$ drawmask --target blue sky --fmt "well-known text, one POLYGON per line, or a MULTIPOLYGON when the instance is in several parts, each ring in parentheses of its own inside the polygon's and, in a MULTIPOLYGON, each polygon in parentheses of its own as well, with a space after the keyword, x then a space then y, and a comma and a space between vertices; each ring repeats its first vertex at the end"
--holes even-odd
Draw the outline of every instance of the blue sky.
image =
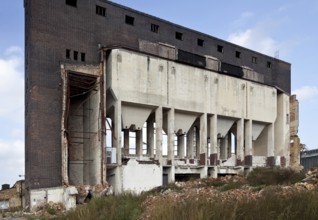
MULTIPOLYGON (((232 0, 224 1, 208 0, 186 1, 174 1, 162 0, 158 1, 140 0, 116 0, 115 2, 170 21, 240 45, 273 56, 279 52, 279 58, 292 64, 292 91, 297 94, 300 102, 300 124, 299 133, 302 143, 306 144, 309 149, 318 148, 316 136, 316 126, 318 119, 316 115, 318 111, 318 74, 314 67, 318 62, 318 30, 317 26, 318 16, 318 0, 301 1, 297 0, 284 1, 280 0, 257 1, 253 0, 232 0)), ((7 183, 13 184, 19 177, 18 175, 24 174, 24 88, 23 53, 24 47, 24 17, 23 0, 1 0, 0 5, 0 169, 0 184, 7 183)))

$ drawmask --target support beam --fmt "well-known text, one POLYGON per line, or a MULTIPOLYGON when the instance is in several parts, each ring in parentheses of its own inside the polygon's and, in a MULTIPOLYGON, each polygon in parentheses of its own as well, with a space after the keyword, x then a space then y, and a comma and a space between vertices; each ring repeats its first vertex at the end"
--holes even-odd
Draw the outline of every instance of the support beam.
POLYGON ((205 113, 200 116, 200 165, 202 165, 206 166, 207 158, 207 114, 205 113))
POLYGON ((237 146, 236 155, 237 163, 236 163, 238 166, 243 165, 244 157, 244 119, 240 119, 237 121, 237 125, 236 140, 237 146))
POLYGON ((221 160, 227 160, 228 158, 228 136, 227 134, 224 138, 220 139, 220 156, 221 160))
POLYGON ((149 119, 147 122, 147 154, 149 158, 154 158, 154 124, 153 119, 149 119))
POLYGON ((268 131, 267 138, 267 166, 268 166, 272 167, 276 165, 275 163, 274 150, 274 143, 275 145, 274 136, 274 126, 273 124, 269 124, 267 128, 267 133, 268 131))
POLYGON ((187 135, 187 158, 190 159, 194 159, 193 151, 194 137, 194 127, 191 127, 188 132, 187 135))
POLYGON ((121 141, 121 133, 122 129, 121 124, 122 124, 121 115, 121 101, 118 100, 114 105, 114 109, 113 128, 113 148, 116 148, 117 154, 117 164, 120 165, 122 164, 122 160, 121 141))
POLYGON ((136 133, 136 154, 139 158, 140 157, 143 155, 143 130, 141 129, 142 130, 137 130, 136 133))
POLYGON ((175 138, 174 129, 174 108, 173 108, 168 111, 167 123, 168 139, 168 161, 171 161, 172 166, 173 165, 174 159, 174 136, 175 138))
POLYGON ((210 165, 217 165, 217 161, 219 160, 218 155, 218 150, 217 141, 218 143, 217 136, 217 115, 212 115, 210 119, 210 146, 211 150, 210 161, 210 165))
POLYGON ((247 120, 246 119, 244 128, 245 130, 245 154, 244 165, 251 166, 253 165, 252 159, 253 149, 253 145, 252 128, 252 120, 247 120))
POLYGON ((155 112, 156 132, 156 160, 158 160, 161 165, 162 163, 162 132, 163 120, 162 107, 158 107, 155 112))
POLYGON ((182 135, 178 135, 178 155, 179 159, 183 159, 185 155, 184 150, 185 152, 184 139, 184 134, 180 134, 182 135))
POLYGON ((129 129, 124 129, 124 156, 128 156, 129 154, 129 129))
POLYGON ((196 127, 195 132, 196 148, 196 156, 195 154, 196 159, 199 159, 200 157, 200 131, 198 127, 196 127))

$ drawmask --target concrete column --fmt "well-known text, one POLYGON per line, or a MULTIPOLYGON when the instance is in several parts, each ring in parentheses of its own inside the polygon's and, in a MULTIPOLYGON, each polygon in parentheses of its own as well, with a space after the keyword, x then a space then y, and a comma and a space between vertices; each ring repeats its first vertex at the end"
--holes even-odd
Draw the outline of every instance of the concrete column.
POLYGON ((237 165, 242 165, 242 163, 244 159, 244 119, 239 119, 237 122, 236 142, 236 153, 237 165))
POLYGON ((187 158, 192 159, 194 158, 193 151, 194 134, 194 127, 191 127, 188 132, 187 135, 187 158))
POLYGON ((252 135, 252 120, 248 120, 246 121, 245 122, 245 127, 244 125, 245 133, 245 154, 244 165, 251 166, 253 165, 252 160, 253 149, 251 148, 253 147, 252 142, 253 144, 252 135))
POLYGON ((174 136, 175 138, 174 129, 174 110, 173 108, 168 111, 168 116, 167 120, 168 120, 167 124, 168 136, 168 161, 170 160, 173 165, 174 159, 174 136))
POLYGON ((181 159, 183 159, 185 155, 185 154, 184 150, 185 152, 184 139, 184 135, 182 134, 180 135, 178 135, 178 157, 181 159))
POLYGON ((200 116, 200 165, 205 165, 206 167, 207 159, 207 124, 207 115, 205 112, 204 114, 200 116))
POLYGON ((218 155, 218 150, 217 141, 218 143, 217 136, 217 115, 213 115, 210 119, 210 146, 211 150, 210 161, 210 165, 217 165, 218 155))
POLYGON ((158 107, 156 110, 155 114, 156 130, 156 160, 159 160, 159 163, 162 164, 162 130, 163 122, 162 107, 158 107))
POLYGON ((221 142, 220 145, 220 157, 222 160, 226 160, 228 157, 228 135, 227 135, 219 141, 221 142))
POLYGON ((269 124, 267 127, 267 158, 266 165, 271 167, 276 165, 275 159, 275 155, 274 151, 275 151, 274 147, 275 143, 274 136, 274 126, 273 124, 269 124))
POLYGON ((267 156, 270 157, 274 156, 274 142, 275 144, 274 139, 274 126, 273 124, 269 124, 268 127, 268 132, 267 147, 267 156))
POLYGON ((129 155, 129 129, 124 129, 124 155, 127 156, 129 155))
POLYGON ((114 105, 114 109, 113 128, 113 139, 112 144, 113 142, 113 148, 116 148, 117 154, 117 164, 120 165, 122 164, 122 159, 121 140, 122 123, 121 110, 121 101, 117 101, 114 105))
POLYGON ((230 158, 232 155, 232 135, 230 131, 227 136, 228 140, 228 151, 227 149, 228 154, 228 158, 230 158))
POLYGON ((141 156, 143 155, 143 135, 142 128, 141 130, 137 130, 136 133, 136 155, 140 157, 141 156))
POLYGON ((199 159, 200 155, 200 131, 198 127, 197 126, 195 131, 196 143, 196 158, 199 159))
POLYGON ((152 119, 148 121, 147 122, 147 153, 148 157, 153 158, 154 158, 154 123, 152 119))

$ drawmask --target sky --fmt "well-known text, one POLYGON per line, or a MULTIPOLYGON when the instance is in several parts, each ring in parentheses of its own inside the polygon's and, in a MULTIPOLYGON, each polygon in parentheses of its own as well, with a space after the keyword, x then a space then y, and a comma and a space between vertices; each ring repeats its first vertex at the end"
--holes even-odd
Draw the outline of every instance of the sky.
MULTIPOLYGON (((234 43, 271 56, 276 56, 285 61, 291 63, 292 83, 292 94, 296 94, 300 103, 300 121, 299 134, 302 143, 306 145, 308 149, 318 148, 318 142, 316 136, 318 121, 318 73, 315 69, 315 64, 318 64, 318 0, 312 0, 301 1, 297 0, 269 0, 265 1, 245 0, 229 0, 225 1, 213 0, 180 1, 162 0, 158 1, 140 0, 116 0, 115 2, 129 7, 196 30, 234 43)), ((0 184, 8 183, 12 185, 17 180, 23 178, 24 172, 24 15, 23 0, 0 0, 0 7, 0 184)))

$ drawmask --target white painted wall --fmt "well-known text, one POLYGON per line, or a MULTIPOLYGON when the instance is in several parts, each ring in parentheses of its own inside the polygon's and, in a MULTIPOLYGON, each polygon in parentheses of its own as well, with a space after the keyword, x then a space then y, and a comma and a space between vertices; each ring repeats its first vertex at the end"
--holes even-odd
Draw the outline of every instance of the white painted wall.
POLYGON ((123 191, 130 191, 138 194, 142 192, 143 191, 147 191, 155 187, 161 186, 162 184, 162 169, 160 166, 153 164, 139 164, 137 160, 135 159, 130 159, 127 164, 122 166, 123 174, 123 191))

